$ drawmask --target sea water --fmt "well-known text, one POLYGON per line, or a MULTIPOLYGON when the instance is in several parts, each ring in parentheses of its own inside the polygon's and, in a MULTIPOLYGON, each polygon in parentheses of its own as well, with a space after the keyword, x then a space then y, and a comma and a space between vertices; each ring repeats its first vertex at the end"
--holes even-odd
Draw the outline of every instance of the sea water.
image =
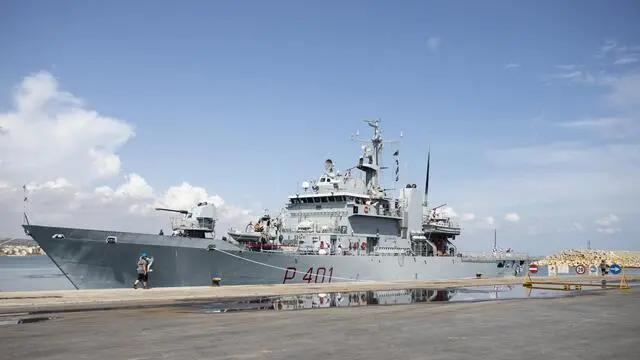
POLYGON ((47 256, 0 256, 0 292, 15 291, 56 290, 70 290, 75 288, 73 286, 64 275, 47 256))

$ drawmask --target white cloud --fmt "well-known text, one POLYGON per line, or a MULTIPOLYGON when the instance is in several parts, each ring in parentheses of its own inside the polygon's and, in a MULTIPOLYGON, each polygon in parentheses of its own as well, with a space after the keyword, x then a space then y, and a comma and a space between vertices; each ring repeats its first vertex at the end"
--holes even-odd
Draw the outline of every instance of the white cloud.
POLYGON ((543 75, 542 80, 548 83, 554 80, 559 80, 574 84, 594 84, 598 82, 598 78, 591 73, 587 71, 579 70, 563 70, 559 72, 555 72, 551 74, 543 75))
POLYGON ((608 77, 606 83, 611 92, 605 98, 613 105, 623 110, 637 110, 640 105, 640 72, 634 72, 616 77, 608 77))
MULTIPOLYGON (((465 203, 465 211, 477 214, 488 214, 505 213, 512 209, 516 209, 520 219, 519 232, 528 227, 536 227, 537 232, 552 228, 568 228, 567 224, 597 217, 599 208, 610 208, 618 214, 637 214, 637 203, 640 199, 640 187, 637 180, 640 176, 640 144, 619 144, 590 146, 579 142, 552 144, 489 152, 490 163, 485 165, 494 174, 486 177, 459 181, 451 185, 457 189, 446 194, 449 204, 465 203)), ((484 221, 474 222, 475 227, 485 229, 495 221, 484 221)))
POLYGON ((610 226, 618 222, 619 222, 619 217, 613 214, 609 214, 609 215, 595 221, 596 224, 603 226, 610 226))
MULTIPOLYGON (((595 106, 594 116, 586 116, 563 122, 549 121, 538 123, 540 130, 549 130, 550 137, 543 139, 541 133, 534 137, 529 133, 517 134, 511 144, 525 137, 524 142, 536 141, 537 143, 503 149, 485 150, 489 163, 482 165, 491 171, 488 176, 453 182, 451 186, 456 189, 444 195, 450 204, 464 204, 465 211, 479 215, 472 228, 480 239, 489 237, 489 228, 505 227, 498 232, 521 239, 525 247, 524 241, 546 236, 554 239, 559 233, 570 234, 551 246, 584 246, 584 237, 579 233, 589 231, 592 241, 606 238, 607 247, 639 247, 635 240, 640 233, 640 227, 624 220, 640 217, 637 204, 640 200, 640 137, 640 68, 629 66, 614 66, 615 61, 623 58, 622 53, 629 54, 640 51, 614 42, 603 45, 601 53, 607 55, 594 67, 569 63, 555 66, 544 79, 555 83, 582 87, 577 95, 585 97, 582 101, 589 105, 577 110, 580 114, 595 106), (520 218, 517 226, 504 226, 508 219, 500 217, 489 223, 483 216, 506 213, 516 211, 520 218), (617 223, 606 217, 608 225, 593 224, 594 220, 603 216, 602 209, 607 209, 621 218, 617 223)), ((557 117, 556 109, 546 107, 544 113, 547 119, 557 117)), ((585 63, 594 63, 593 59, 586 59, 585 63)), ((559 112, 567 112, 560 104, 559 112)))
POLYGON ((566 122, 562 122, 558 124, 561 127, 570 129, 590 131, 605 137, 627 137, 634 136, 640 129, 637 121, 627 117, 603 117, 601 118, 595 118, 580 120, 566 122))
POLYGON ((582 120, 562 123, 560 125, 565 127, 574 128, 606 128, 628 122, 629 119, 613 117, 607 117, 603 118, 599 118, 582 120))
POLYGON ((488 158, 500 164, 528 164, 540 166, 548 166, 555 165, 580 167, 580 170, 600 170, 604 168, 616 167, 621 170, 627 170, 623 167, 630 165, 636 165, 640 159, 640 144, 632 143, 607 144, 603 145, 589 145, 583 142, 555 142, 549 144, 501 150, 493 150, 487 151, 488 158))
POLYGON ((495 222, 493 217, 485 217, 484 220, 487 226, 490 227, 494 226, 494 224, 495 222))
POLYGON ((636 63, 640 61, 640 57, 639 57, 636 55, 628 55, 630 56, 623 57, 619 59, 614 62, 614 65, 626 65, 636 63))
POLYGON ((15 111, 0 115, 0 127, 4 128, 0 140, 0 149, 1 169, 3 180, 11 183, 32 181, 43 182, 55 178, 63 177, 75 184, 84 185, 98 179, 116 174, 120 171, 120 160, 115 152, 134 135, 133 126, 120 120, 101 115, 94 111, 84 108, 81 100, 66 92, 58 90, 56 79, 49 73, 41 72, 27 77, 15 90, 14 96, 15 111))
POLYGON ((518 68, 520 68, 521 65, 516 63, 510 63, 506 65, 505 65, 504 69, 507 70, 514 70, 518 68))
POLYGON ((628 65, 636 63, 640 61, 640 46, 632 46, 620 45, 616 40, 607 40, 604 45, 601 46, 595 58, 612 60, 613 65, 628 65))
POLYGON ((184 209, 190 208, 196 201, 207 200, 217 205, 219 218, 218 233, 225 230, 224 226, 245 222, 250 214, 248 210, 228 204, 220 196, 209 194, 204 188, 191 185, 185 182, 162 191, 153 188, 144 177, 136 173, 121 175, 123 163, 117 151, 134 136, 134 126, 124 121, 104 115, 86 107, 78 97, 59 89, 56 79, 49 73, 41 72, 26 77, 14 90, 14 110, 0 115, 0 175, 0 234, 19 235, 23 202, 22 185, 27 189, 29 213, 33 222, 56 225, 119 229, 134 231, 156 231, 159 226, 167 227, 166 214, 153 212, 154 207, 160 206, 184 209), (100 181, 112 179, 115 175, 123 180, 120 185, 113 187, 101 185, 100 181))
POLYGON ((465 213, 460 216, 460 221, 464 221, 463 222, 474 220, 476 217, 476 215, 472 213, 465 213))
POLYGON ((611 52, 617 47, 617 43, 615 40, 609 39, 600 47, 600 55, 605 55, 611 52))
POLYGON ((505 213, 504 219, 509 222, 517 222, 520 220, 520 216, 516 213, 507 213, 506 215, 505 213))
POLYGON ((613 234, 621 231, 621 229, 619 228, 599 228, 598 227, 597 232, 607 234, 613 234))
POLYGON ((440 38, 438 37, 430 37, 427 41, 427 45, 429 50, 432 52, 438 52, 442 42, 440 38))
POLYGON ((562 65, 555 65, 555 66, 557 69, 567 71, 574 70, 579 67, 578 66, 574 64, 566 64, 562 65))
POLYGON ((449 206, 445 206, 436 210, 436 212, 437 212, 449 217, 458 217, 458 215, 454 210, 453 208, 449 206))
POLYGON ((448 217, 455 218, 462 222, 467 222, 475 219, 476 215, 472 213, 465 213, 459 214, 450 206, 444 206, 444 207, 436 209, 436 213, 441 214, 448 217))

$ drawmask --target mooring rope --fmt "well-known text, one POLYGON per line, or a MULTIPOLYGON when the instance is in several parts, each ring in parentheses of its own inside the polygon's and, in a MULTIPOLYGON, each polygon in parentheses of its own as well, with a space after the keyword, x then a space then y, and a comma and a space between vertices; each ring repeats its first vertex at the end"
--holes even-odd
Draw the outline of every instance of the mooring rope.
MULTIPOLYGON (((286 268, 280 267, 265 263, 250 259, 245 258, 216 248, 212 249, 226 255, 245 261, 259 265, 279 270, 286 271, 293 270, 290 268, 286 268)), ((363 280, 355 278, 351 278, 335 276, 331 275, 331 279, 336 279, 348 281, 355 281, 359 282, 374 281, 372 280, 363 280)), ((305 273, 305 271, 299 271, 294 269, 294 275, 298 273, 305 273)))

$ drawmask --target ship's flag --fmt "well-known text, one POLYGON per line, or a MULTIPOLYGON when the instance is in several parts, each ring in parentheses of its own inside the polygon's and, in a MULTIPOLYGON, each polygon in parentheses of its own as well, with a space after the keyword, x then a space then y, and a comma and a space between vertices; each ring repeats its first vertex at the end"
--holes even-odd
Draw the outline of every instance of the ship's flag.
POLYGON ((26 185, 24 185, 22 186, 24 194, 24 200, 22 201, 27 202, 28 199, 26 195, 27 188, 26 190, 26 185))
POLYGON ((396 160, 396 165, 395 176, 396 174, 395 181, 398 182, 399 180, 399 161, 397 157, 396 160))
POLYGON ((398 158, 399 154, 399 150, 396 150, 393 154, 394 158, 395 157, 396 168, 395 175, 396 173, 395 181, 398 182, 399 180, 399 174, 398 176, 399 170, 399 160, 398 158))

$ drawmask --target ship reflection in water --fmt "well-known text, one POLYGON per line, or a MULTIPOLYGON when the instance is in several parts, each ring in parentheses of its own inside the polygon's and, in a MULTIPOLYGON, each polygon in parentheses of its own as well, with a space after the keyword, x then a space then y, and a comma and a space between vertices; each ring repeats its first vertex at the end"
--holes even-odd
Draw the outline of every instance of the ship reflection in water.
POLYGON ((193 304, 188 306, 191 311, 195 307, 197 312, 214 313, 240 311, 273 310, 277 311, 340 307, 356 307, 382 305, 393 305, 452 302, 469 302, 513 299, 570 296, 576 293, 547 290, 535 290, 531 292, 518 285, 502 285, 500 286, 485 286, 439 289, 410 289, 375 291, 364 291, 306 294, 283 296, 248 298, 193 304))

